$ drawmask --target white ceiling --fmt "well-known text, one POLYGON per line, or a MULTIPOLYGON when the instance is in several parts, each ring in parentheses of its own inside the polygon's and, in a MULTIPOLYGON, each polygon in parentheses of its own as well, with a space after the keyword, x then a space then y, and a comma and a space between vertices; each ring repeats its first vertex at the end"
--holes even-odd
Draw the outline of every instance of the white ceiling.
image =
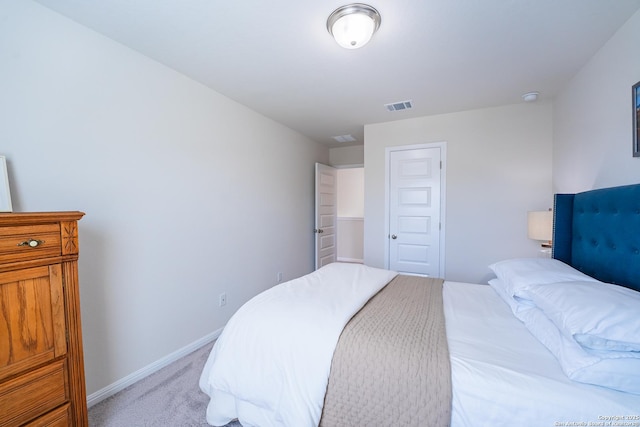
POLYGON ((347 3, 339 0, 278 0, 271 2, 260 0, 227 1, 211 0, 35 0, 43 5, 174 69, 251 108, 321 143, 337 146, 332 136, 351 134, 362 144, 364 124, 522 102, 521 95, 529 91, 539 91, 542 99, 551 99, 563 86, 640 6, 640 0, 373 0, 369 3, 382 14, 382 24, 370 43, 361 49, 347 50, 339 47, 326 31, 326 19, 333 10, 347 3), (413 110, 388 113, 384 103, 413 100, 413 110))

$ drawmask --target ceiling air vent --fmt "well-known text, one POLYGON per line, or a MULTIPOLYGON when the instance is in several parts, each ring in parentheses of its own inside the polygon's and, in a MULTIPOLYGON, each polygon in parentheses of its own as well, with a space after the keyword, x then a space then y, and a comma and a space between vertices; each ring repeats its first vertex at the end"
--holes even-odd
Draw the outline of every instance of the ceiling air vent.
POLYGON ((335 136, 332 138, 338 142, 344 143, 345 142, 352 142, 356 141, 356 138, 349 134, 345 135, 335 136))
POLYGON ((397 102, 393 103, 385 104, 385 108, 390 112, 402 110, 411 109, 412 107, 412 103, 411 99, 406 101, 397 102))

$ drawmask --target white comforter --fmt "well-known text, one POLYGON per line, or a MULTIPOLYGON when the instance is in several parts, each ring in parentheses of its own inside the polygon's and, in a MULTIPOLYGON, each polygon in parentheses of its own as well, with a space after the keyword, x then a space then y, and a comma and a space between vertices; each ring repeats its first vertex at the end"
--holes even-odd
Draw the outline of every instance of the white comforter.
POLYGON ((213 348, 200 379, 200 389, 211 397, 207 410, 207 422, 212 425, 223 425, 236 418, 246 427, 255 426, 266 427, 317 426, 320 418, 334 350, 343 328, 353 315, 374 295, 396 276, 395 272, 354 264, 332 263, 308 275, 276 286, 258 295, 244 305, 230 320, 213 348))
POLYGON ((447 335, 451 362, 453 395, 452 404, 452 427, 490 426, 495 427, 522 426, 621 425, 640 426, 640 396, 606 388, 572 381, 564 373, 555 357, 527 329, 524 324, 512 314, 511 310, 489 286, 451 282, 445 282, 443 293, 447 335))

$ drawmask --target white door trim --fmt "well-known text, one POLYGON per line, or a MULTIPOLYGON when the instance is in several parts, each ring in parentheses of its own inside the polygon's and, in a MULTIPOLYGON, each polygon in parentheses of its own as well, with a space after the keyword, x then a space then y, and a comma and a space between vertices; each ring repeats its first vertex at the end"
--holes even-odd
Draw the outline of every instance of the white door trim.
POLYGON ((384 267, 389 269, 389 236, 390 232, 389 228, 390 216, 390 152, 430 148, 440 148, 442 165, 441 172, 440 210, 440 264, 439 268, 442 278, 444 278, 445 264, 445 254, 446 206, 446 150, 447 142, 436 142, 410 145, 386 147, 385 152, 385 194, 384 233, 385 238, 384 255, 384 267))

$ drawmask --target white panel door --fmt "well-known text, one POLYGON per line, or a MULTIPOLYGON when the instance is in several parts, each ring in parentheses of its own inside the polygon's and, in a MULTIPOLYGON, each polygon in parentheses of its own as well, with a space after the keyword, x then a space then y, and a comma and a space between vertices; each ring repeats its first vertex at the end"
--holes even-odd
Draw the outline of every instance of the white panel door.
POLYGON ((336 245, 337 193, 337 169, 316 162, 315 209, 315 267, 316 269, 336 261, 336 245))
POLYGON ((389 233, 388 240, 389 268, 398 272, 423 275, 431 277, 441 277, 440 266, 440 233, 441 211, 440 207, 441 177, 441 158, 440 147, 393 151, 389 152, 389 233))

